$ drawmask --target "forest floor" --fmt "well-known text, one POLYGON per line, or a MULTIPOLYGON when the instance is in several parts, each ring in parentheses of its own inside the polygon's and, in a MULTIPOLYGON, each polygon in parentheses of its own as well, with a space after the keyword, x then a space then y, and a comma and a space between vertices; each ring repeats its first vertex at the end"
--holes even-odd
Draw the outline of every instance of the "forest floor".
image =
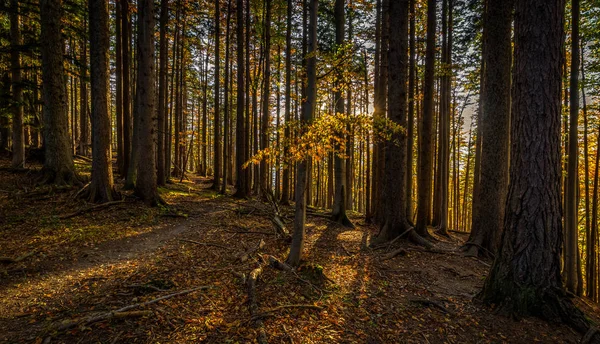
MULTIPOLYGON (((254 200, 238 200, 209 190, 210 180, 193 176, 159 189, 170 208, 149 208, 127 196, 126 202, 95 208, 75 197, 77 190, 34 186, 35 173, 7 171, 8 160, 0 158, 0 257, 13 257, 17 262, 0 261, 0 343, 248 343, 256 341, 258 331, 256 323, 262 320, 269 343, 577 343, 582 336, 564 325, 552 324, 533 318, 516 320, 500 315, 472 300, 483 284, 490 263, 462 256, 459 247, 467 236, 453 231, 451 238, 439 238, 436 252, 428 252, 401 241, 377 250, 364 248, 365 241, 377 232, 377 227, 366 225, 358 213, 351 217, 357 229, 344 228, 328 220, 324 211, 316 210, 309 214, 307 222, 306 262, 294 273, 277 270, 263 263, 270 255, 284 261, 290 243, 277 235, 271 222, 272 205, 254 200), (264 266, 256 288, 258 316, 251 317, 245 280, 253 269, 264 266), (203 288, 121 313, 107 312, 199 287, 203 288), (257 247, 262 239, 264 246, 242 263, 240 255, 257 247), (403 247, 406 253, 390 259, 382 259, 388 252, 403 247), (85 321, 99 314, 109 314, 113 317, 89 324, 85 321)), ((597 321, 600 310, 578 298, 575 302, 597 321)), ((293 208, 281 207, 284 220, 291 227, 293 208)), ((81 174, 89 173, 89 164, 82 160, 75 160, 81 174)))

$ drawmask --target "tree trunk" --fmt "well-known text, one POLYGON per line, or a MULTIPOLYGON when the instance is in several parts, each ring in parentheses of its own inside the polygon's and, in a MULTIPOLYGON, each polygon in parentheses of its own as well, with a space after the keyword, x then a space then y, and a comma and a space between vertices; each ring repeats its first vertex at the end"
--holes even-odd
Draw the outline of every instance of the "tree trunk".
POLYGON ((243 0, 236 0, 236 14, 237 26, 236 30, 237 46, 237 93, 236 126, 236 168, 237 176, 235 197, 244 198, 248 197, 247 177, 248 169, 243 167, 244 162, 247 160, 246 153, 247 140, 244 113, 245 108, 244 59, 244 5, 243 0))
MULTIPOLYGON (((285 65, 285 105, 284 116, 285 120, 284 139, 284 157, 288 160, 290 139, 291 103, 291 51, 292 47, 291 42, 292 20, 292 14, 293 0, 287 0, 287 11, 286 34, 286 50, 285 52, 286 56, 285 65)), ((290 187, 291 183, 290 178, 290 167, 294 165, 285 162, 283 170, 281 203, 288 206, 290 198, 290 187)))
POLYGON ((412 197, 413 183, 413 162, 414 130, 414 121, 415 113, 414 109, 415 101, 416 62, 415 56, 416 54, 416 29, 415 6, 415 0, 410 0, 409 3, 409 57, 408 102, 407 140, 407 154, 406 167, 407 171, 406 178, 406 215, 409 221, 409 223, 413 215, 413 201, 412 197))
POLYGON ((419 154, 420 156, 418 174, 418 206, 417 221, 415 231, 421 236, 426 238, 430 236, 427 228, 431 198, 432 160, 433 155, 432 146, 433 115, 434 107, 434 82, 435 60, 436 9, 436 0, 428 0, 427 5, 427 31, 426 48, 425 67, 423 108, 420 137, 419 135, 419 154))
POLYGON ((467 254, 473 256, 483 256, 493 258, 498 248, 498 242, 502 230, 506 195, 508 188, 509 146, 511 59, 512 50, 511 43, 512 10, 514 6, 514 0, 490 1, 487 6, 487 13, 485 17, 485 37, 483 51, 483 62, 485 67, 483 75, 481 126, 478 131, 481 137, 478 142, 481 143, 479 192, 478 199, 478 212, 474 213, 470 237, 467 244, 468 250, 467 254))
POLYGON ((163 203, 157 192, 157 181, 155 165, 156 114, 155 103, 155 45, 154 38, 155 22, 153 14, 154 10, 154 2, 150 0, 138 0, 138 36, 137 43, 138 55, 137 100, 138 122, 139 128, 138 133, 139 157, 137 165, 137 181, 135 187, 135 194, 147 204, 153 206, 163 203))
POLYGON ((223 135, 224 139, 223 148, 223 180, 220 192, 222 194, 226 194, 226 192, 228 181, 228 174, 232 172, 228 168, 231 157, 229 153, 229 143, 230 139, 229 132, 229 90, 230 92, 229 83, 230 74, 229 69, 230 61, 229 57, 230 53, 230 29, 231 7, 231 0, 228 0, 227 14, 226 19, 225 57, 225 67, 224 90, 224 128, 223 135))
POLYGON ((582 312, 578 310, 567 296, 562 285, 560 270, 562 232, 560 183, 561 175, 560 132, 561 104, 561 53, 564 19, 564 2, 560 0, 526 0, 516 2, 515 21, 514 83, 512 96, 511 149, 510 181, 501 245, 483 289, 479 296, 485 303, 497 305, 500 310, 515 315, 533 315, 554 321, 562 321, 585 333, 590 327, 582 312))
MULTIPOLYGON (((334 179, 335 191, 332 212, 332 220, 348 227, 353 228, 354 226, 347 216, 346 211, 346 167, 345 160, 342 156, 345 152, 340 152, 341 144, 336 143, 334 158, 334 168, 335 174, 334 179)), ((344 27, 345 25, 345 0, 335 0, 335 18, 334 18, 336 30, 336 45, 341 48, 344 43, 345 33, 344 27)), ((336 116, 344 117, 349 114, 344 114, 345 111, 344 98, 341 90, 343 86, 342 81, 344 71, 338 69, 334 89, 334 100, 336 116)), ((341 131, 334 135, 342 139, 342 133, 341 131)))
POLYGON ((19 4, 18 0, 10 0, 10 29, 11 49, 12 99, 12 104, 11 108, 12 112, 12 159, 11 166, 14 168, 20 168, 24 167, 25 159, 25 140, 23 118, 23 90, 21 74, 21 59, 20 55, 21 43, 21 35, 19 9, 19 4))
POLYGON ((581 272, 578 266, 579 257, 578 236, 579 229, 578 226, 578 188, 579 184, 578 175, 578 161, 579 157, 578 144, 579 137, 578 132, 579 100, 578 80, 579 66, 579 0, 572 0, 571 37, 570 108, 570 116, 568 144, 567 181, 565 188, 565 263, 564 269, 565 285, 567 290, 573 293, 578 293, 578 289, 579 280, 578 276, 581 272))
MULTIPOLYGON (((398 210, 406 209, 406 171, 407 137, 405 133, 394 132, 387 143, 387 147, 385 151, 384 194, 383 200, 384 218, 376 243, 388 241, 396 237, 411 227, 406 217, 406 213, 398 210)), ((408 0, 400 0, 398 1, 390 1, 389 11, 390 21, 390 35, 388 58, 389 64, 388 101, 389 119, 394 123, 405 127, 407 120, 407 84, 403 81, 407 80, 408 44, 408 15, 409 11, 408 0)))
POLYGON ((89 201, 102 203, 114 200, 117 195, 114 189, 112 167, 111 132, 111 124, 108 106, 109 78, 109 23, 108 0, 89 0, 89 9, 90 58, 91 76, 91 103, 92 139, 92 177, 87 196, 89 201))
POLYGON ((160 16, 159 49, 159 79, 158 102, 157 118, 158 122, 157 159, 157 184, 163 186, 166 182, 166 173, 165 160, 166 156, 165 151, 166 124, 165 119, 166 115, 167 91, 168 86, 167 81, 168 44, 166 34, 167 34, 168 18, 168 0, 161 0, 160 16))
POLYGON ((132 128, 130 106, 131 101, 130 94, 131 85, 130 84, 130 43, 130 32, 129 17, 130 13, 129 6, 130 0, 121 0, 121 36, 122 42, 121 46, 122 52, 122 94, 123 128, 123 164, 122 175, 127 177, 129 168, 131 155, 131 145, 132 128))
POLYGON ((68 128, 67 97, 63 65, 63 54, 64 42, 61 34, 62 0, 40 0, 40 11, 45 14, 41 17, 41 43, 42 63, 44 102, 44 129, 45 158, 43 170, 44 174, 43 183, 66 184, 80 184, 75 173, 69 141, 68 128))
POLYGON ((220 189, 221 165, 221 144, 220 146, 221 139, 220 112, 220 37, 220 0, 215 0, 215 53, 214 70, 215 68, 214 77, 214 129, 213 152, 214 156, 213 171, 214 181, 212 189, 217 191, 220 189))
MULTIPOLYGON (((316 58, 315 53, 317 49, 317 26, 318 0, 309 0, 308 12, 310 18, 308 28, 307 51, 309 55, 305 55, 306 63, 307 84, 306 89, 306 98, 303 98, 302 107, 302 121, 306 124, 311 122, 314 114, 316 102, 316 58)), ((298 266, 301 260, 304 246, 306 211, 306 203, 307 199, 306 195, 307 187, 307 168, 310 157, 301 161, 298 166, 297 186, 296 187, 294 231, 291 245, 290 252, 287 258, 287 263, 293 266, 298 266)))
MULTIPOLYGON (((260 149, 265 150, 269 145, 270 106, 269 108, 271 81, 270 72, 271 64, 270 66, 271 30, 271 1, 266 1, 266 11, 264 23, 265 36, 264 55, 264 73, 263 80, 262 103, 262 112, 260 136, 260 149)), ((271 192, 269 185, 270 176, 269 171, 269 165, 267 159, 260 160, 260 187, 259 194, 266 192, 271 192)))

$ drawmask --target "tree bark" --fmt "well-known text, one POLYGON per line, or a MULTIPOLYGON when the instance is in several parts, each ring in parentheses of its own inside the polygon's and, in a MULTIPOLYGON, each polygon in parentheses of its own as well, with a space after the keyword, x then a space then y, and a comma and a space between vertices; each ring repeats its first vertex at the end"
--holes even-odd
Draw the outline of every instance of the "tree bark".
POLYGON ((157 192, 157 179, 155 165, 156 118, 155 99, 155 50, 154 33, 155 29, 154 10, 154 0, 138 0, 138 37, 137 41, 138 61, 137 111, 139 129, 138 133, 139 157, 137 165, 137 179, 135 187, 135 194, 147 204, 153 206, 163 203, 157 192))
POLYGON ((68 184, 80 184, 75 172, 70 148, 68 130, 67 96, 63 65, 63 58, 64 42, 62 36, 62 0, 40 0, 41 19, 41 42, 45 43, 41 45, 44 101, 44 128, 45 160, 43 169, 44 175, 43 183, 68 184))
POLYGON ((578 276, 581 272, 578 265, 579 261, 578 232, 579 232, 578 223, 578 188, 579 184, 578 173, 578 162, 579 156, 578 143, 579 137, 578 132, 579 102, 578 76, 579 72, 579 0, 572 0, 571 37, 571 59, 570 64, 571 68, 570 77, 570 116, 568 144, 567 181, 565 188, 565 234, 565 264, 564 269, 565 285, 567 290, 573 293, 579 294, 579 280, 578 276))
POLYGON ((166 34, 167 34, 168 18, 168 0, 161 0, 161 4, 159 22, 160 20, 159 43, 159 79, 158 102, 157 116, 158 124, 158 130, 157 134, 158 138, 157 147, 157 184, 163 186, 166 182, 166 176, 165 157, 166 159, 165 148, 166 124, 165 119, 166 115, 167 91, 168 86, 167 81, 168 44, 166 34))
MULTIPOLYGON (((318 0, 309 0, 308 12, 310 17, 308 26, 307 53, 310 55, 305 55, 306 63, 307 84, 306 89, 306 98, 303 98, 302 107, 302 122, 306 124, 310 123, 314 114, 316 102, 316 58, 315 53, 317 49, 317 26, 318 0)), ((306 217, 307 168, 310 157, 301 161, 298 165, 298 172, 296 189, 294 231, 289 255, 288 256, 286 262, 293 266, 298 266, 301 260, 304 246, 305 228, 304 228, 306 217)))
POLYGON ((421 121, 421 131, 419 137, 419 153, 420 157, 419 161, 418 178, 418 204, 417 221, 415 231, 421 236, 426 238, 430 236, 427 228, 431 202, 432 156, 433 158, 432 143, 433 117, 434 105, 434 82, 435 60, 436 9, 436 0, 428 0, 427 5, 427 30, 424 83, 423 110, 421 121))
POLYGON ((245 107, 244 54, 244 12, 243 14, 244 5, 243 0, 236 0, 236 15, 237 25, 236 29, 237 47, 237 87, 236 132, 236 170, 237 174, 236 185, 236 190, 235 197, 244 198, 248 197, 247 174, 249 169, 243 167, 244 162, 247 160, 246 152, 248 141, 246 135, 246 130, 244 114, 245 107))
POLYGON ((112 168, 111 124, 108 106, 109 78, 109 23, 108 0, 89 0, 89 18, 91 85, 92 156, 92 177, 87 196, 89 201, 102 203, 113 201, 117 196, 114 188, 112 168))
POLYGON ((215 39, 214 84, 214 136, 213 145, 214 143, 213 152, 214 156, 213 169, 213 173, 214 181, 212 189, 217 191, 220 189, 221 165, 221 144, 220 146, 221 138, 220 111, 220 16, 220 0, 215 0, 215 39))
POLYGON ((485 19, 486 32, 483 51, 483 62, 485 66, 483 75, 482 102, 483 116, 480 129, 481 158, 478 203, 479 211, 473 214, 471 233, 467 244, 468 250, 467 254, 473 256, 482 256, 493 258, 497 250, 503 223, 506 195, 508 188, 510 109, 511 65, 512 58, 511 35, 512 11, 514 7, 514 0, 490 1, 487 6, 487 12, 485 19))
POLYGON ((511 151, 510 180, 501 246, 482 291, 479 296, 485 303, 497 305, 501 311, 516 315, 532 315, 555 321, 563 321, 584 334, 590 327, 582 312, 578 310, 567 296, 562 284, 560 269, 562 232, 560 183, 561 175, 560 132, 561 104, 561 51, 564 22, 564 0, 526 0, 516 2, 515 21, 514 83, 512 94, 511 151))
POLYGON ((12 104, 11 108, 12 116, 12 157, 11 168, 23 168, 25 163, 25 140, 23 118, 23 90, 21 72, 21 59, 20 55, 21 45, 21 35, 19 9, 19 4, 18 0, 10 0, 10 28, 11 50, 11 62, 12 104))

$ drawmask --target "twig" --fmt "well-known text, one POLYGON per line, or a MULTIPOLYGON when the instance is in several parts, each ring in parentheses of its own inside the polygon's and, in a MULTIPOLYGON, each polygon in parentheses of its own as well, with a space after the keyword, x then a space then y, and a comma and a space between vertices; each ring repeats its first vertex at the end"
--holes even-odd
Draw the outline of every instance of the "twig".
POLYGON ((416 303, 425 306, 432 306, 439 309, 440 310, 446 314, 450 312, 442 305, 437 301, 433 300, 425 299, 411 299, 410 302, 416 303))
POLYGON ((179 241, 191 243, 198 245, 207 246, 217 247, 225 249, 229 249, 229 247, 215 243, 198 242, 193 240, 185 239, 179 239, 179 241))
POLYGON ((58 331, 63 331, 74 327, 78 325, 90 325, 90 324, 115 318, 122 317, 124 312, 127 312, 134 309, 145 307, 160 301, 187 294, 200 290, 205 290, 213 287, 211 286, 202 286, 182 291, 170 294, 145 302, 126 306, 114 311, 102 313, 98 315, 92 316, 82 320, 74 321, 67 323, 62 325, 57 328, 58 331))

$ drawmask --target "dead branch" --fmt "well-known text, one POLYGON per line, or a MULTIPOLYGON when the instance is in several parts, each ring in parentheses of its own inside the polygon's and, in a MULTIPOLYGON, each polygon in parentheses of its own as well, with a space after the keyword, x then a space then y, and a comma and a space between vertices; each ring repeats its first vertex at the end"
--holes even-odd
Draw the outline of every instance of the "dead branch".
POLYGON ((178 241, 192 243, 197 245, 208 246, 216 247, 225 249, 229 249, 230 248, 216 243, 200 242, 196 241, 187 239, 181 239, 178 241))
POLYGON ((213 287, 211 286, 202 286, 194 288, 170 294, 145 302, 126 306, 114 311, 107 312, 95 315, 87 318, 69 322, 58 327, 57 330, 62 331, 81 325, 89 325, 98 322, 109 320, 113 318, 119 318, 134 315, 139 316, 140 312, 130 312, 131 310, 145 307, 160 301, 187 294, 200 290, 205 290, 213 287))
POLYGON ((450 313, 441 303, 435 300, 425 299, 411 299, 410 302, 422 305, 428 307, 434 307, 440 310, 445 314, 450 313))
POLYGON ((262 238, 257 245, 253 247, 252 247, 240 255, 238 256, 237 260, 238 260, 243 263, 248 260, 251 256, 253 254, 264 247, 265 243, 265 242, 262 238))
POLYGON ((257 339, 258 343, 263 344, 267 344, 267 338, 263 322, 261 317, 257 317, 258 314, 259 316, 256 292, 256 285, 259 277, 263 270, 263 264, 250 272, 247 280, 248 294, 249 305, 248 306, 251 318, 254 322, 254 326, 258 329, 258 335, 257 339))
POLYGON ((35 250, 33 250, 21 256, 16 258, 4 257, 0 257, 0 263, 5 264, 12 264, 17 263, 24 260, 29 257, 34 255, 35 254, 35 250))
POLYGON ((79 210, 70 214, 64 215, 59 217, 59 219, 67 219, 72 218, 85 213, 90 212, 109 207, 113 205, 121 204, 127 202, 124 200, 120 200, 118 201, 113 201, 100 204, 79 210))

